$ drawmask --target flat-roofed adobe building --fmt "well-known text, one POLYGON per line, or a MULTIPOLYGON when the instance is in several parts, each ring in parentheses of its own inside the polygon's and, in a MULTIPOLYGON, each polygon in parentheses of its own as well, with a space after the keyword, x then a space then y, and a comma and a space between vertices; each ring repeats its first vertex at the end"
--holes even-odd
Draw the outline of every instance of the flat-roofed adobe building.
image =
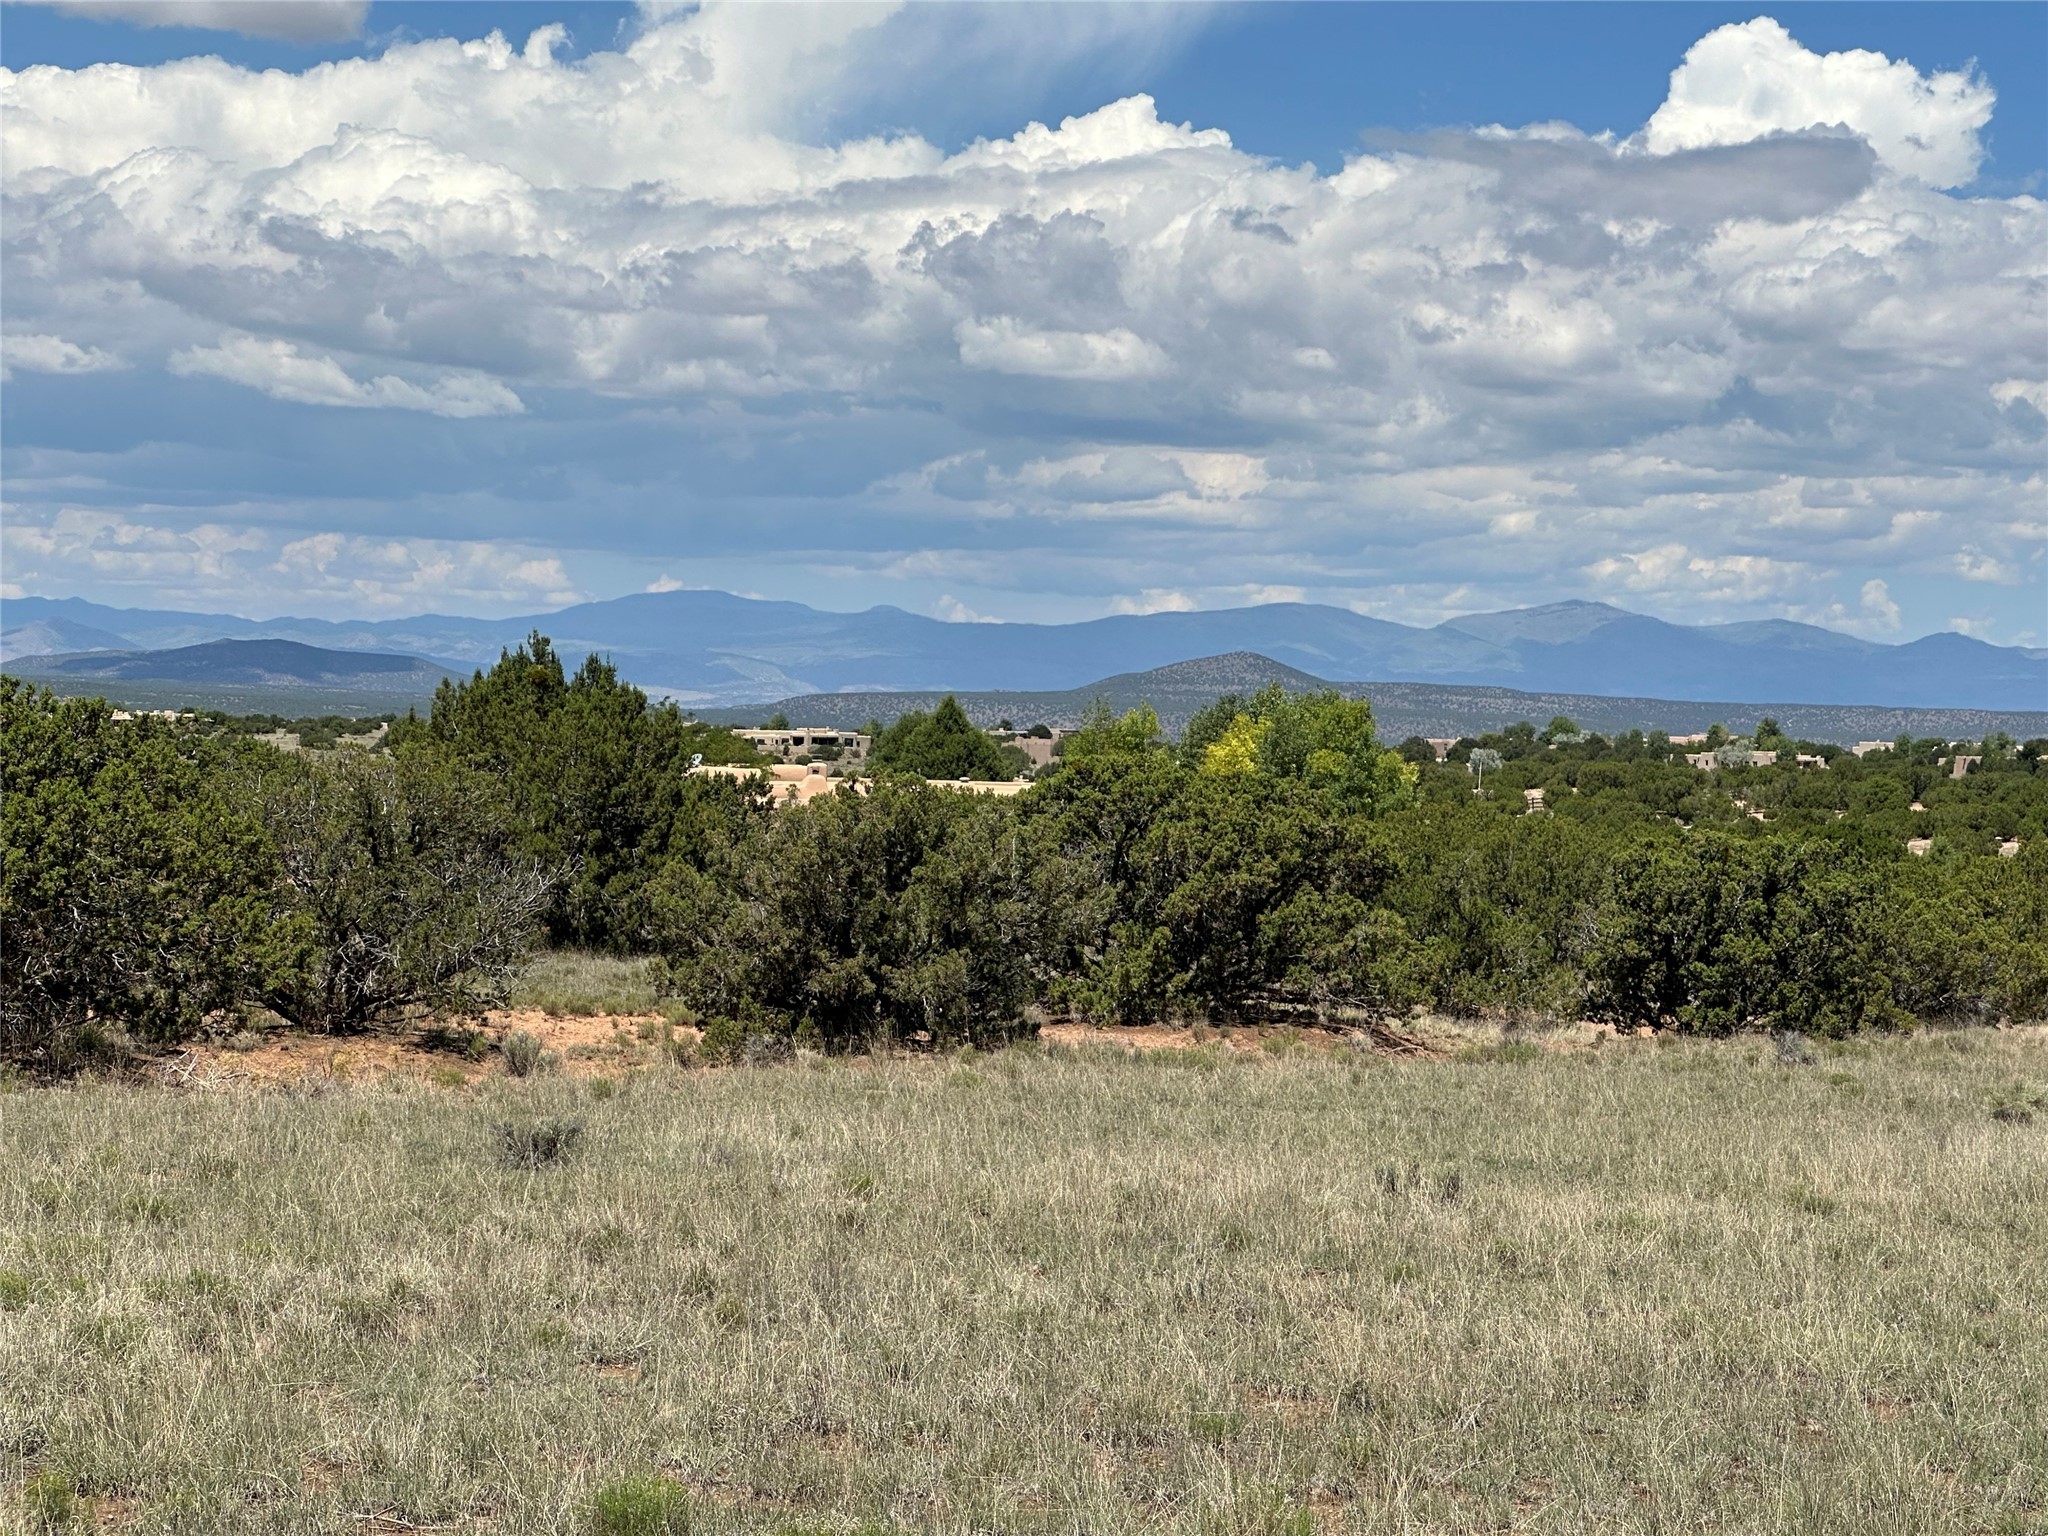
POLYGON ((742 765, 699 765, 689 771, 695 775, 730 779, 743 783, 759 783, 762 796, 777 807, 806 803, 822 795, 838 793, 843 789, 856 794, 866 792, 862 782, 829 774, 824 763, 812 763, 807 765, 779 764, 767 767, 753 767, 742 765))
POLYGON ((793 727, 780 729, 735 729, 734 734, 749 743, 754 749, 786 763, 800 756, 818 757, 822 754, 831 760, 850 765, 864 763, 872 744, 872 738, 864 733, 821 727, 793 727))
POLYGON ((1043 771, 1056 762, 1059 742, 1073 732, 1062 729, 1052 729, 1048 736, 1034 736, 1027 733, 992 732, 998 741, 1016 748, 1023 752, 1033 772, 1043 771))
MULTIPOLYGON (((694 775, 730 779, 739 783, 757 785, 761 798, 777 808, 806 804, 821 796, 844 793, 861 796, 869 792, 869 781, 828 772, 826 763, 779 764, 763 767, 699 764, 688 771, 694 775)), ((1003 781, 959 779, 927 779, 922 782, 934 788, 1006 798, 1030 789, 1031 781, 1023 778, 1003 781)))

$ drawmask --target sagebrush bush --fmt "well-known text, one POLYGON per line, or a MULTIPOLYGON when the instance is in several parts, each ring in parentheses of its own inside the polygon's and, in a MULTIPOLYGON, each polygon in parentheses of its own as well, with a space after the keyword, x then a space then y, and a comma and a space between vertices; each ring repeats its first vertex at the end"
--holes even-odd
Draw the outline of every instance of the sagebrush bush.
POLYGON ((502 1042, 500 1047, 508 1073, 517 1078, 529 1077, 542 1065, 544 1050, 541 1040, 529 1031, 513 1031, 502 1042))
POLYGON ((1813 1057, 1811 1049, 1803 1035, 1791 1030, 1778 1030, 1772 1036, 1775 1060, 1779 1066, 1795 1066, 1811 1064, 1813 1057))
MULTIPOLYGON (((764 1066, 789 1061, 794 1055, 794 1046, 788 1033, 771 1025, 722 1017, 707 1020, 696 1050, 706 1061, 726 1065, 764 1066)), ((676 1055, 677 1064, 689 1064, 687 1055, 676 1055)))
POLYGON ((1992 1098, 1991 1119, 2002 1123, 2023 1125, 2031 1123, 2037 1112, 2048 1111, 2048 1092, 2032 1088, 2024 1082, 2017 1082, 2004 1087, 1992 1098))
POLYGON ((754 1032, 747 1036, 740 1050, 739 1058, 741 1065, 757 1067, 786 1063, 793 1058, 794 1048, 789 1038, 778 1033, 754 1032))
POLYGON ((575 1118, 555 1117, 524 1124, 497 1121, 492 1128, 500 1160, 507 1167, 530 1171, 546 1168, 566 1160, 583 1139, 586 1129, 585 1121, 575 1118))

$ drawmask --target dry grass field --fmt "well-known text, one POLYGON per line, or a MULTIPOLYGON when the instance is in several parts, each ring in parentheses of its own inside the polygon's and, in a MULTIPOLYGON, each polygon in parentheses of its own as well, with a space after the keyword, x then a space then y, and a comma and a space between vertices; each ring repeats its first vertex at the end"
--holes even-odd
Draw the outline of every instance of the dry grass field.
POLYGON ((2048 1045, 2037 1030, 1860 1042, 1787 1063, 1769 1042, 1618 1041, 1565 1053, 1510 1046, 1420 1062, 1348 1050, 1024 1046, 992 1055, 687 1070, 660 1061, 618 1074, 216 1085, 90 1083, 0 1092, 0 1526, 194 1533, 595 1532, 1708 1532, 1970 1533, 2048 1531, 2048 1045), (560 1121, 585 1128, 559 1161, 535 1169, 536 1136, 560 1121))

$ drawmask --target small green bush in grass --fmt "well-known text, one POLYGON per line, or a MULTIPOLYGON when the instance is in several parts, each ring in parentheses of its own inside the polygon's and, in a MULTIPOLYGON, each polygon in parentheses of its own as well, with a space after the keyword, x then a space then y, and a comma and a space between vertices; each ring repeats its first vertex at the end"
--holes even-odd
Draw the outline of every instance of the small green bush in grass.
POLYGON ((692 1530, 691 1501, 685 1489, 664 1478, 643 1475, 620 1479, 599 1490, 593 1502, 592 1530, 599 1536, 679 1536, 692 1530))
POLYGON ((520 1078, 531 1076, 541 1065, 544 1055, 543 1045, 539 1038, 527 1031, 515 1031, 504 1039, 500 1047, 509 1075, 520 1078))
POLYGON ((565 1160, 582 1140, 586 1127, 581 1119, 549 1118, 522 1125, 500 1122, 492 1126, 501 1163, 515 1169, 534 1171, 553 1166, 565 1160))
POLYGON ((698 1050, 710 1062, 732 1065, 763 1066, 789 1061, 795 1052, 789 1035, 775 1029, 731 1018, 714 1018, 705 1023, 698 1050))
POLYGON ((457 1054, 471 1061, 482 1061, 493 1048, 492 1038, 484 1030, 468 1023, 431 1023, 421 1029, 418 1038, 419 1047, 425 1051, 457 1054))
POLYGON ((32 1528, 52 1532, 62 1530, 72 1525, 81 1512, 78 1498, 71 1484, 58 1473, 46 1471, 31 1476, 24 1486, 24 1499, 32 1528))
POLYGON ((1814 1058, 1812 1050, 1805 1036, 1793 1030, 1780 1030, 1773 1034, 1772 1041, 1776 1065, 1787 1067, 1812 1064, 1814 1058))
POLYGON ((665 1060, 678 1067, 688 1067, 694 1063, 696 1052, 694 1044, 688 1037, 677 1034, 674 1020, 664 1018, 657 1020, 645 1020, 638 1026, 637 1034, 641 1041, 655 1046, 665 1060))
POLYGON ((0 1271, 0 1311, 16 1311, 24 1309, 30 1302, 30 1283, 27 1276, 16 1270, 5 1269, 0 1271))
POLYGON ((2015 1082, 2002 1089, 1993 1097, 1990 1111, 1992 1120, 2006 1124, 2029 1124, 2034 1118, 2036 1113, 2048 1109, 2048 1092, 2034 1089, 2022 1082, 2015 1082))
POLYGON ((770 1032, 756 1032, 748 1035, 740 1049, 739 1060, 741 1065, 757 1067, 787 1063, 794 1058, 794 1049, 790 1040, 782 1035, 770 1032))

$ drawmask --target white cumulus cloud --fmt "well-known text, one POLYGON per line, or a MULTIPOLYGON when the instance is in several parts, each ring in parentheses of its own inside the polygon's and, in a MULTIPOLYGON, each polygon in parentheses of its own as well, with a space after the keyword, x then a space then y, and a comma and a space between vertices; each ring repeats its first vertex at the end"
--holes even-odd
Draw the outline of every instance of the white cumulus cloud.
POLYGON ((1005 315, 985 321, 963 321, 956 329, 962 362, 971 368, 1059 379, 1113 382, 1151 378, 1169 365, 1164 351, 1123 327, 1102 333, 1030 330, 1005 315))
POLYGON ((1654 154, 1749 142, 1776 133, 1842 126, 1868 141, 1884 165, 1938 187, 1956 186, 1973 180, 1983 155, 1979 134, 1990 121, 1996 93, 1974 72, 1919 73, 1911 63, 1864 49, 1818 55, 1800 45, 1780 22, 1768 17, 1720 27, 1693 45, 1672 75, 1669 94, 1644 129, 1644 143, 1654 154))
POLYGON ((79 374, 109 371, 126 366, 118 356, 95 347, 81 346, 52 334, 10 334, 0 337, 0 380, 9 377, 13 370, 59 374, 79 374))
POLYGON ((1888 585, 1883 579, 1873 578, 1864 583, 1860 592, 1860 604, 1862 615, 1867 623, 1883 631, 1896 632, 1901 626, 1902 615, 1898 604, 1891 596, 1888 585))
POLYGON ((214 347, 189 348, 173 353, 166 363, 171 372, 184 376, 210 375, 259 390, 275 398, 302 404, 405 409, 457 418, 517 414, 524 408, 517 395, 494 379, 476 372, 447 372, 422 385, 389 374, 358 381, 330 356, 307 356, 287 341, 235 334, 214 347))
POLYGON ((187 605, 245 611, 257 592, 302 612, 399 613, 452 604, 473 611, 553 607, 586 597, 554 551, 515 542, 369 536, 333 530, 291 537, 273 531, 212 521, 174 527, 160 510, 149 518, 84 507, 64 507, 45 519, 13 512, 0 526, 0 551, 17 591, 63 594, 89 584, 116 594, 176 591, 187 605))
POLYGON ((352 609, 417 612, 422 605, 453 599, 475 605, 566 604, 583 598, 559 556, 503 543, 409 538, 382 538, 326 532, 284 542, 267 569, 275 578, 288 582, 296 597, 318 603, 346 597, 352 609))

